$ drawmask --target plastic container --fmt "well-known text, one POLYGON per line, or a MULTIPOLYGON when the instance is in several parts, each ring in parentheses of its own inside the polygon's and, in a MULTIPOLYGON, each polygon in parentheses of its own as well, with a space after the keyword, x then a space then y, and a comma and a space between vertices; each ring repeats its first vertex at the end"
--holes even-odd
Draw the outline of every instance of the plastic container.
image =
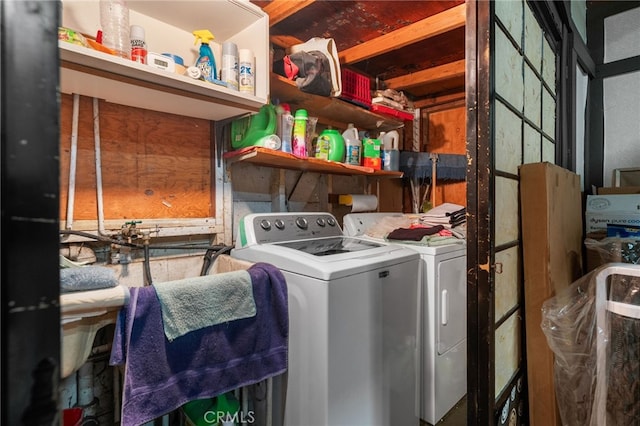
POLYGON ((209 44, 210 41, 214 39, 214 37, 209 30, 199 30, 193 31, 193 35, 196 37, 195 44, 200 40, 199 56, 196 61, 195 66, 200 69, 202 78, 206 81, 213 83, 219 81, 217 78, 217 70, 214 56, 209 44))
POLYGON ((345 159, 344 163, 346 164, 359 166, 362 162, 362 143, 358 135, 358 130, 354 127, 353 123, 349 123, 348 128, 341 134, 344 140, 345 148, 345 159))
MULTIPOLYGON (((272 104, 267 104, 262 106, 257 114, 235 120, 231 124, 231 143, 234 150, 257 145, 260 140, 267 136, 274 135, 276 131, 276 115, 275 108, 272 104)), ((266 139, 261 142, 266 142, 266 139)))
POLYGON ((255 95, 255 59, 252 51, 248 49, 239 49, 239 92, 255 95))
POLYGON ((382 141, 383 154, 382 159, 382 164, 383 170, 392 171, 399 171, 399 133, 395 130, 379 135, 382 141))
POLYGON ((279 137, 275 134, 270 134, 272 135, 267 135, 259 139, 254 145, 274 150, 279 150, 281 147, 281 141, 279 137))
POLYGON ((227 84, 227 87, 233 90, 239 90, 239 85, 238 81, 239 75, 239 70, 238 63, 239 61, 237 44, 227 41, 222 44, 222 56, 221 75, 220 79, 227 84))
POLYGON ((290 108, 288 104, 280 104, 283 110, 280 117, 279 136, 281 140, 281 151, 288 153, 292 153, 292 133, 294 118, 290 112, 290 108))
POLYGON ((342 162, 344 159, 344 140, 341 134, 336 129, 325 129, 319 136, 316 145, 315 157, 331 161, 342 162))
POLYGON ((371 107, 371 100, 370 81, 368 77, 345 68, 342 68, 342 90, 340 98, 364 107, 369 108, 371 107))
POLYGON ((371 168, 375 170, 381 170, 381 157, 380 153, 381 141, 378 139, 369 138, 365 138, 362 143, 363 143, 363 166, 371 168))
POLYGON ((102 44, 109 49, 113 50, 115 55, 126 58, 130 58, 131 42, 130 38, 129 9, 125 0, 100 0, 100 23, 102 30, 102 44))
POLYGON ((188 68, 184 65, 184 61, 182 57, 178 55, 176 55, 172 53, 162 53, 162 56, 165 56, 170 58, 174 60, 175 66, 175 73, 181 75, 185 74, 187 69, 188 68))
POLYGON ((219 419, 219 426, 235 426, 236 422, 233 420, 242 417, 237 415, 240 408, 239 402, 232 392, 228 392, 228 393, 217 396, 214 400, 212 411, 216 413, 216 419, 219 419))
POLYGON ((145 38, 145 31, 143 27, 136 25, 131 25, 130 30, 131 60, 138 63, 146 64, 147 54, 147 48, 145 38))
POLYGON ((307 158, 306 145, 306 126, 308 119, 308 114, 306 110, 302 109, 298 109, 295 114, 293 126, 292 153, 297 156, 303 158, 307 158))
POLYGON ((308 120, 307 120, 305 137, 306 143, 306 151, 308 156, 315 153, 315 149, 316 137, 318 136, 316 132, 316 126, 318 121, 318 117, 308 116, 308 120))

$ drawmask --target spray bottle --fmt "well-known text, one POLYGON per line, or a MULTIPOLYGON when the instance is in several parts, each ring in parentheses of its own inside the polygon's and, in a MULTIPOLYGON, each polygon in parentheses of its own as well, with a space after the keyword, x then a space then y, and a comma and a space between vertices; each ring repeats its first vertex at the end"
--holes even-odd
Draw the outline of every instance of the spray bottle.
POLYGON ((213 83, 222 83, 217 78, 217 72, 215 60, 213 53, 208 43, 215 38, 209 30, 197 30, 192 33, 196 38, 194 44, 196 44, 199 40, 201 43, 199 50, 199 56, 194 65, 201 70, 202 77, 206 81, 213 83))

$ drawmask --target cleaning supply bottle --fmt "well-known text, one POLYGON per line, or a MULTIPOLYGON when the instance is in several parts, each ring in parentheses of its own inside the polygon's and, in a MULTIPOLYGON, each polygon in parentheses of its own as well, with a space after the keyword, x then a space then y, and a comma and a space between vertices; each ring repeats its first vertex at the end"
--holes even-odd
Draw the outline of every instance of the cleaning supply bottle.
POLYGON ((214 403, 214 398, 208 398, 204 399, 200 399, 188 402, 181 407, 188 421, 191 425, 198 426, 205 426, 209 425, 206 418, 209 411, 214 403))
POLYGON ((145 31, 143 27, 136 25, 131 25, 130 30, 131 54, 131 60, 135 62, 146 64, 147 52, 147 48, 145 40, 145 31))
POLYGON ((302 109, 298 109, 295 114, 293 128, 292 153, 297 156, 301 158, 307 158, 306 145, 306 126, 308 119, 308 114, 306 110, 302 109))
POLYGON ((345 148, 345 164, 361 166, 362 156, 362 144, 359 138, 358 132, 357 128, 355 128, 353 123, 349 123, 347 129, 341 134, 344 140, 345 148))
POLYGON ((382 161, 383 165, 383 170, 392 171, 399 171, 399 133, 395 130, 379 135, 382 141, 383 153, 383 157, 382 161))
POLYGON ((232 42, 227 41, 222 44, 222 61, 221 80, 226 83, 228 88, 235 90, 239 90, 238 75, 239 77, 238 58, 238 49, 236 44, 232 42))
POLYGON ((292 131, 294 120, 294 118, 291 113, 290 106, 287 104, 281 104, 282 112, 280 116, 280 125, 278 129, 279 133, 278 135, 281 140, 281 151, 288 153, 292 153, 292 131))
POLYGON ((342 162, 344 158, 344 139, 338 131, 334 129, 327 129, 322 131, 317 140, 315 153, 315 157, 331 161, 342 162))
POLYGON ((239 52, 239 92, 255 95, 255 60, 253 52, 249 49, 240 49, 239 52))
POLYGON ((196 38, 194 44, 200 41, 199 56, 196 62, 195 66, 201 70, 202 77, 206 81, 213 83, 220 82, 217 79, 217 70, 214 56, 210 46, 209 45, 210 41, 214 39, 213 34, 208 30, 197 30, 192 32, 196 38))
POLYGON ((214 398, 214 402, 210 410, 215 414, 214 419, 218 421, 217 426, 236 426, 236 419, 240 419, 238 412, 240 408, 239 402, 233 393, 234 392, 228 392, 214 398))

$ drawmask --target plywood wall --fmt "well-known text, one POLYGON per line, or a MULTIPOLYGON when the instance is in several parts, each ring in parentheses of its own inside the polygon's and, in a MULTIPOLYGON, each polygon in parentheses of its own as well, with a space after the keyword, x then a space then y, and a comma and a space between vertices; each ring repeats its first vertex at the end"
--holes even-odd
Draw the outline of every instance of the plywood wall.
MULTIPOLYGON (((210 121, 139 109, 99 101, 99 121, 104 212, 105 219, 203 218, 212 216, 215 211, 215 197, 212 174, 212 150, 210 121)), ((80 96, 77 143, 77 162, 75 196, 74 220, 95 220, 97 216, 96 175, 94 141, 94 125, 92 99, 80 96)), ((60 136, 60 220, 66 220, 69 180, 70 157, 72 133, 73 96, 63 94, 61 99, 60 136)))
MULTIPOLYGON (((426 143, 422 150, 430 153, 449 154, 466 154, 466 111, 464 105, 455 104, 449 107, 441 107, 435 110, 428 110, 422 115, 424 132, 423 139, 426 143)), ((448 202, 466 206, 466 182, 456 181, 437 180, 435 188, 435 199, 436 205, 448 202)))

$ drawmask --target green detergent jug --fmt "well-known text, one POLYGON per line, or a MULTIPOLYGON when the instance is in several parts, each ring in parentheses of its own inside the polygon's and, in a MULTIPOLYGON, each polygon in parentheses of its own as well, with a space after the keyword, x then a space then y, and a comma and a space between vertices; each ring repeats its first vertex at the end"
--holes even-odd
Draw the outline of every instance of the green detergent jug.
POLYGON ((212 398, 200 399, 189 402, 183 405, 183 411, 187 419, 188 426, 237 426, 238 422, 241 418, 239 411, 240 405, 232 391, 212 398))
POLYGON ((339 131, 334 129, 325 129, 318 137, 316 144, 316 148, 315 157, 331 161, 342 162, 344 159, 344 155, 345 143, 343 138, 339 131))
POLYGON ((220 395, 214 398, 214 403, 210 410, 212 412, 216 414, 209 419, 211 420, 215 419, 219 423, 213 423, 220 426, 236 426, 241 417, 239 411, 240 406, 238 401, 233 392, 228 392, 228 393, 220 395))
POLYGON ((211 426, 211 422, 207 422, 206 415, 211 408, 214 401, 213 398, 205 398, 207 399, 202 399, 191 401, 187 403, 182 406, 183 411, 187 419, 187 423, 191 426, 211 426))
POLYGON ((266 104, 261 107, 258 113, 250 116, 235 120, 231 124, 231 144, 233 149, 239 149, 251 146, 258 145, 258 141, 267 136, 274 135, 276 132, 277 117, 274 105, 266 104))

